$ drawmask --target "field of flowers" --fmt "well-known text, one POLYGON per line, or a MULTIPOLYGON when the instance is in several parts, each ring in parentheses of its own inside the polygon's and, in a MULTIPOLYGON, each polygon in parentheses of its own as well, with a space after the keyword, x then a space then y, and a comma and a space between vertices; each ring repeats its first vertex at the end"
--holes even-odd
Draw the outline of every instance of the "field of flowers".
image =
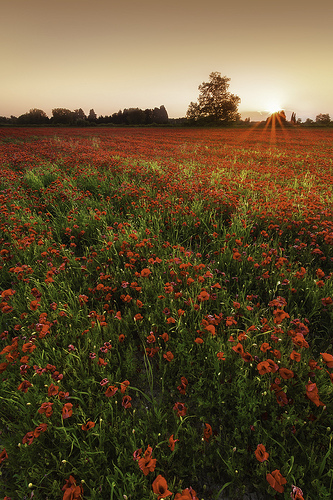
POLYGON ((226 496, 242 499, 244 493, 259 492, 266 498, 307 500, 333 498, 333 332, 333 130, 116 129, 4 128, 0 130, 0 497, 5 499, 66 500, 213 500, 226 496))

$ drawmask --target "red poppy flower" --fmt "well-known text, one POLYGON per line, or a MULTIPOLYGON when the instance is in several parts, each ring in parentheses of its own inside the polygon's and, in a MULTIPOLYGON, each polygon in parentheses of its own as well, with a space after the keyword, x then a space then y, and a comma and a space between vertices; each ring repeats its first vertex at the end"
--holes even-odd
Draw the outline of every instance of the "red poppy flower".
POLYGON ((32 342, 28 342, 28 343, 23 344, 22 348, 22 352, 25 352, 32 353, 35 348, 36 350, 36 344, 35 346, 32 342))
POLYGON ((63 500, 82 500, 83 498, 83 488, 81 484, 77 486, 76 485, 76 481, 74 477, 70 475, 69 479, 66 482, 62 489, 63 492, 64 490, 63 500))
POLYGON ((1 453, 0 454, 0 464, 6 459, 8 459, 8 455, 7 454, 6 449, 3 449, 1 453))
POLYGON ((246 362, 252 362, 253 360, 253 359, 252 355, 248 352, 245 352, 241 354, 242 359, 246 362))
POLYGON ((35 300, 31 301, 29 306, 30 310, 35 311, 36 311, 39 306, 40 306, 40 302, 38 300, 35 300))
POLYGON ((9 363, 5 362, 1 363, 0 364, 0 374, 4 372, 6 369, 9 363))
POLYGON ((195 491, 192 487, 188 488, 187 488, 180 493, 176 493, 174 500, 198 500, 198 497, 195 495, 197 495, 195 491))
POLYGON ((99 357, 98 360, 98 365, 101 366, 107 366, 108 363, 103 358, 99 357))
POLYGON ((311 359, 310 359, 308 363, 309 366, 311 370, 319 369, 320 370, 322 369, 315 360, 311 359))
POLYGON ((320 406, 324 406, 324 403, 323 403, 319 400, 318 389, 316 385, 316 383, 311 383, 310 380, 306 386, 306 395, 317 407, 320 406))
POLYGON ((268 460, 269 456, 268 452, 266 450, 265 446, 262 444, 258 444, 257 448, 255 451, 255 455, 258 461, 261 462, 268 460))
POLYGON ((148 343, 152 343, 156 341, 155 335, 151 332, 147 337, 146 339, 148 343))
POLYGON ((203 344, 204 342, 204 340, 202 338, 198 337, 193 341, 198 344, 203 344))
POLYGON ((210 424, 206 423, 205 422, 204 437, 203 435, 204 441, 209 442, 210 439, 212 435, 212 428, 210 424))
POLYGON ((18 386, 18 390, 23 391, 21 392, 27 393, 28 389, 32 386, 32 383, 27 380, 25 380, 18 386))
POLYGON ((122 394, 124 394, 127 388, 130 384, 131 383, 127 380, 123 381, 120 385, 120 389, 122 394))
POLYGON ((210 296, 209 294, 206 290, 202 290, 198 296, 197 298, 199 302, 205 301, 209 300, 210 296))
POLYGON ((156 464, 156 459, 151 458, 151 455, 148 455, 143 457, 138 460, 138 464, 144 475, 147 476, 149 472, 153 472, 155 470, 156 464))
POLYGON ((88 429, 94 428, 95 424, 96 423, 92 421, 88 421, 86 424, 82 424, 81 429, 85 431, 90 430, 88 429))
POLYGON ((68 399, 69 395, 69 392, 60 391, 58 394, 58 396, 60 400, 64 399, 68 399))
POLYGON ((52 407, 53 403, 47 402, 44 403, 43 402, 40 408, 39 407, 38 413, 42 414, 45 413, 46 417, 50 417, 51 416, 53 412, 52 407))
POLYGON ((1 294, 1 297, 4 298, 14 295, 17 292, 13 289, 8 289, 4 290, 1 294))
POLYGON ((163 353, 163 356, 166 360, 170 362, 171 361, 174 359, 174 356, 172 352, 171 351, 167 351, 164 355, 163 353))
POLYGON ((297 362, 300 362, 301 358, 301 354, 293 350, 290 355, 290 359, 291 359, 297 362))
POLYGON ((333 304, 333 299, 330 297, 325 297, 327 298, 322 298, 321 301, 324 307, 329 305, 333 304))
POLYGON ((133 453, 133 459, 134 461, 138 461, 139 460, 142 453, 142 448, 140 448, 136 450, 133 453))
POLYGON ((285 318, 289 318, 290 317, 288 313, 281 309, 277 309, 273 311, 274 319, 274 323, 277 324, 281 324, 285 318))
POLYGON ((217 335, 216 334, 216 329, 214 325, 210 324, 206 326, 205 325, 205 330, 206 330, 213 336, 217 335))
POLYGON ((178 402, 174 404, 173 410, 176 411, 177 411, 177 416, 181 417, 185 416, 187 412, 187 408, 186 407, 183 403, 178 402))
POLYGON ((114 386, 110 385, 107 389, 105 393, 106 398, 107 397, 111 397, 114 396, 118 389, 116 386, 114 386))
POLYGON ((152 484, 152 488, 154 493, 158 495, 158 496, 157 500, 160 500, 168 496, 172 495, 172 492, 169 491, 167 483, 164 477, 160 475, 159 474, 152 484))
POLYGON ((63 406, 62 411, 62 418, 65 419, 66 419, 72 416, 72 409, 73 405, 71 403, 67 403, 63 406))
POLYGON ((218 352, 217 355, 218 359, 221 360, 225 360, 224 353, 225 352, 218 352))
POLYGON ((294 377, 294 375, 293 371, 283 367, 281 367, 280 369, 279 367, 279 372, 280 376, 284 379, 289 379, 294 377))
POLYGON ((33 432, 35 438, 39 437, 39 435, 43 432, 45 432, 47 428, 47 424, 46 423, 42 423, 44 424, 41 424, 37 427, 35 428, 34 433, 33 432))
POLYGON ((122 406, 126 409, 130 408, 132 406, 130 401, 133 399, 128 395, 125 395, 122 400, 122 406))
POLYGON ((230 316, 226 318, 226 326, 230 326, 238 324, 237 323, 237 321, 231 316, 230 316))
POLYGON ((273 472, 266 475, 266 478, 269 483, 277 492, 282 493, 284 492, 284 488, 283 485, 287 483, 287 480, 283 477, 278 469, 277 469, 273 471, 273 472))
POLYGON ((298 333, 292 337, 293 344, 299 347, 302 347, 309 348, 309 344, 307 342, 304 338, 303 334, 299 333, 298 333))
POLYGON ((33 441, 35 436, 33 431, 30 431, 23 437, 22 442, 23 444, 28 443, 28 445, 31 445, 33 441))
POLYGON ((6 302, 2 302, 0 305, 1 311, 5 314, 12 312, 14 310, 12 306, 9 306, 6 302))
POLYGON ((236 344, 238 345, 232 347, 233 350, 237 353, 242 355, 244 353, 244 349, 242 344, 240 343, 236 344))
POLYGON ((323 359, 323 360, 326 364, 328 368, 333 368, 333 356, 331 354, 327 353, 320 353, 323 359))
POLYGON ((235 249, 233 249, 233 259, 237 261, 241 261, 242 259, 241 254, 235 249))
POLYGON ((174 434, 172 434, 169 438, 169 445, 168 445, 172 453, 174 451, 175 447, 175 443, 180 440, 176 439, 173 438, 174 434))
POLYGON ((271 345, 270 347, 269 343, 265 342, 261 344, 260 350, 265 353, 267 350, 271 350, 271 345))
POLYGON ((80 307, 81 306, 85 305, 83 304, 86 303, 88 302, 88 297, 85 295, 79 295, 78 299, 79 298, 80 307))
POLYGON ((186 394, 186 390, 188 383, 187 379, 185 377, 181 377, 181 383, 177 388, 182 395, 184 395, 186 394))
POLYGON ((140 272, 141 277, 150 277, 148 276, 152 273, 151 272, 148 268, 144 268, 143 270, 142 268, 141 274, 140 272))
POLYGON ((292 484, 292 489, 291 496, 292 500, 304 500, 303 493, 303 492, 300 488, 293 485, 292 484))

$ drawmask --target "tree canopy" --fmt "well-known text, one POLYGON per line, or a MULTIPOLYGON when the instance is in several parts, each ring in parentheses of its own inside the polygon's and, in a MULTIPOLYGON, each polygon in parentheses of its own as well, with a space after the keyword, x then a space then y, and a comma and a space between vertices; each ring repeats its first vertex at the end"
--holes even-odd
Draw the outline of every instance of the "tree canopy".
POLYGON ((330 124, 330 116, 327 112, 326 114, 321 113, 316 116, 316 123, 320 125, 326 125, 330 124))
POLYGON ((186 116, 190 120, 195 122, 218 123, 224 124, 236 121, 241 118, 238 111, 238 106, 241 100, 238 96, 233 94, 228 91, 230 78, 223 76, 223 78, 219 72, 212 72, 209 76, 209 82, 203 82, 198 88, 200 92, 197 102, 190 102, 186 116))

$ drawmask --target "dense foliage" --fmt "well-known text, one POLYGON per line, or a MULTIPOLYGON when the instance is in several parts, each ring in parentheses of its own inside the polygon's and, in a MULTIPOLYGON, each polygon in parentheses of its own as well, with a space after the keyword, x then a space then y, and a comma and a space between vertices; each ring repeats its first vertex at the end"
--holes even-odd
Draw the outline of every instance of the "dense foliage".
POLYGON ((209 76, 209 82, 203 82, 199 87, 199 96, 197 102, 191 102, 187 111, 187 118, 192 121, 202 124, 206 123, 223 124, 228 124, 236 121, 240 121, 240 115, 238 112, 238 106, 241 100, 237 95, 233 94, 228 91, 230 78, 223 76, 218 72, 212 72, 209 76))

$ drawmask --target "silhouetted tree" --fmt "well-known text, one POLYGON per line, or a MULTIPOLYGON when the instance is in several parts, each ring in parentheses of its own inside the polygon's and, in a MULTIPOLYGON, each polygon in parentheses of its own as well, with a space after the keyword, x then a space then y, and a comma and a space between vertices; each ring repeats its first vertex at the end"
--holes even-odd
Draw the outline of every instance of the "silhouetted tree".
POLYGON ((73 119, 73 115, 74 115, 72 111, 66 108, 56 108, 52 109, 52 122, 55 124, 66 124, 68 125, 72 123, 73 119))
POLYGON ((164 105, 161 105, 159 108, 155 107, 152 111, 152 119, 153 123, 160 124, 167 124, 168 122, 168 114, 164 105))
POLYGON ((83 108, 78 108, 80 109, 75 109, 73 113, 75 119, 81 119, 86 120, 87 118, 83 110, 81 109, 83 108))
POLYGON ((327 112, 327 114, 320 114, 316 116, 316 123, 320 125, 326 125, 330 124, 330 116, 327 112))
POLYGON ((152 124, 153 122, 153 110, 148 108, 144 110, 145 116, 145 124, 152 124))
POLYGON ((90 109, 88 117, 88 121, 92 123, 96 123, 97 121, 97 116, 94 110, 95 109, 90 109))
POLYGON ((200 111, 199 104, 194 102, 191 102, 189 105, 186 115, 186 117, 190 120, 194 121, 198 121, 201 117, 201 113, 200 111))
POLYGON ((124 109, 122 114, 123 122, 124 123, 130 125, 137 125, 144 124, 145 122, 145 115, 144 111, 138 108, 131 108, 127 109, 124 109))
POLYGON ((124 123, 123 117, 123 113, 122 110, 120 110, 116 113, 113 113, 111 117, 111 123, 116 124, 114 125, 119 125, 124 123))
POLYGON ((76 126, 88 126, 89 124, 88 120, 87 122, 87 117, 81 107, 80 109, 75 109, 72 113, 72 124, 76 126))
POLYGON ((7 124, 11 123, 11 118, 6 117, 4 116, 0 116, 0 124, 7 124))
POLYGON ((296 113, 294 112, 293 111, 291 117, 290 122, 295 125, 297 122, 296 117, 296 113))
POLYGON ((19 116, 17 120, 18 124, 30 124, 41 125, 45 124, 49 122, 49 118, 43 110, 35 108, 29 110, 29 112, 19 116))
POLYGON ((241 118, 237 111, 240 100, 238 96, 228 92, 230 78, 224 76, 222 77, 220 72, 212 72, 209 76, 209 82, 203 82, 198 88, 200 92, 197 103, 191 102, 186 115, 189 120, 196 121, 202 121, 220 123, 226 123, 233 122, 241 118))

